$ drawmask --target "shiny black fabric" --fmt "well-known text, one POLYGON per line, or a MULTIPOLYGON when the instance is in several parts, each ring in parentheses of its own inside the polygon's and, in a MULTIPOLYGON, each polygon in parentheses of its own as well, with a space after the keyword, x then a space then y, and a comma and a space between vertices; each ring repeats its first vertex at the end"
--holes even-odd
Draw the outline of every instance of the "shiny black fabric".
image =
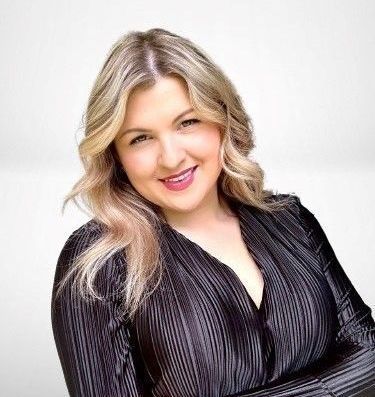
MULTIPOLYGON (((161 224, 161 242, 165 265, 162 281, 138 313, 134 321, 120 321, 117 315, 119 300, 116 291, 126 274, 126 262, 120 251, 109 259, 96 280, 97 291, 106 297, 103 302, 89 303, 70 294, 69 285, 58 300, 54 301, 56 285, 68 268, 73 259, 101 235, 101 226, 92 219, 72 233, 66 242, 58 259, 52 295, 52 322, 55 341, 70 396, 121 397, 150 396, 160 397, 289 396, 311 397, 332 396, 375 396, 375 324, 370 307, 365 304, 340 265, 326 236, 313 214, 303 206, 297 196, 291 194, 292 204, 278 213, 267 214, 248 205, 238 203, 235 207, 245 244, 262 272, 265 285, 259 310, 235 272, 197 244, 166 224, 161 224)), ((276 199, 286 196, 280 194, 272 197, 276 199)))

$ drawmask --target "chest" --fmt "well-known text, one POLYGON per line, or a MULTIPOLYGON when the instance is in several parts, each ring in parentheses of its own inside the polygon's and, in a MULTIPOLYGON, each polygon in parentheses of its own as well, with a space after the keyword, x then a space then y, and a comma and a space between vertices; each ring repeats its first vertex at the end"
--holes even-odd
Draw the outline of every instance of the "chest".
POLYGON ((218 232, 212 233, 207 233, 204 235, 195 235, 189 234, 188 238, 196 244, 201 249, 230 268, 238 278, 258 308, 262 300, 264 285, 264 280, 261 272, 259 268, 244 242, 241 233, 239 225, 235 223, 225 227, 218 232))
POLYGON ((211 397, 233 393, 239 388, 245 390, 276 379, 284 373, 289 373, 323 356, 327 350, 333 334, 335 308, 328 295, 329 288, 312 251, 307 253, 304 241, 299 241, 297 233, 286 237, 284 230, 278 232, 275 225, 269 234, 264 233, 252 233, 249 225, 244 223, 244 242, 239 230, 235 227, 200 235, 184 232, 182 236, 176 233, 169 234, 168 247, 165 251, 165 271, 160 283, 136 318, 132 334, 141 358, 156 386, 154 395, 164 395, 163 390, 177 379, 175 392, 167 395, 179 396, 195 394, 211 397), (258 306, 264 289, 261 271, 257 265, 258 260, 264 272, 267 294, 263 313, 257 313, 242 290, 240 281, 258 306), (279 243, 284 237, 289 239, 284 245, 279 243), (218 385, 226 389, 217 390, 218 385))

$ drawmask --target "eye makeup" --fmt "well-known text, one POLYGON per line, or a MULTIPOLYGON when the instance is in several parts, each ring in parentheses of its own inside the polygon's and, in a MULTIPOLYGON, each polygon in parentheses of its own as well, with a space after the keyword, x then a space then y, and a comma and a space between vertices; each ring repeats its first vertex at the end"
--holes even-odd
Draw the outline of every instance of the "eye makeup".
MULTIPOLYGON (((188 119, 184 120, 179 124, 182 125, 184 129, 188 128, 193 125, 200 122, 200 120, 193 118, 192 119, 188 119), (184 126, 184 123, 189 123, 188 125, 184 126)), ((134 138, 130 141, 129 145, 134 145, 138 144, 147 140, 148 139, 140 139, 144 137, 148 138, 147 137, 147 135, 143 134, 134 138)))

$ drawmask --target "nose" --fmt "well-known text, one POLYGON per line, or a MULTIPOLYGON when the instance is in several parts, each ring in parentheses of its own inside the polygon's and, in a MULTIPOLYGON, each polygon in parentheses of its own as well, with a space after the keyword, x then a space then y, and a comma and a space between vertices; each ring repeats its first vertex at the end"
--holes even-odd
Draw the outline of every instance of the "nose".
POLYGON ((158 158, 158 164, 160 168, 164 168, 170 170, 176 170, 180 168, 180 164, 184 162, 186 157, 186 153, 185 149, 178 140, 173 137, 168 137, 161 141, 160 148, 160 152, 158 158))

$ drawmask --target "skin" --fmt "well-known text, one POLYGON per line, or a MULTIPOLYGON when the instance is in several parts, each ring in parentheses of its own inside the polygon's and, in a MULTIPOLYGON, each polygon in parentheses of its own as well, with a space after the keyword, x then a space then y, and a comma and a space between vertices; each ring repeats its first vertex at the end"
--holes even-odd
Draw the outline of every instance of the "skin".
POLYGON ((219 160, 220 132, 217 125, 199 118, 196 112, 192 111, 173 123, 174 119, 184 111, 192 108, 185 82, 181 79, 174 77, 163 77, 151 88, 144 89, 138 88, 133 91, 128 100, 124 121, 114 141, 118 156, 132 186, 143 196, 160 207, 170 225, 180 230, 200 230, 204 224, 207 229, 211 225, 213 229, 220 222, 225 222, 228 218, 218 201, 217 180, 222 168, 219 160), (168 190, 158 179, 164 178, 198 164, 193 183, 186 189, 179 191, 168 190), (128 129, 149 129, 150 132, 135 131, 124 133, 128 129), (130 143, 138 137, 138 143, 130 143), (199 121, 188 121, 196 118, 199 121))
POLYGON ((190 101, 185 83, 180 79, 168 77, 160 79, 153 87, 146 89, 137 89, 130 95, 123 123, 114 141, 115 148, 120 161, 132 185, 141 195, 161 208, 169 224, 234 270, 258 307, 262 298, 263 282, 261 273, 246 247, 242 238, 238 218, 232 214, 228 215, 225 211, 231 212, 227 203, 223 203, 225 208, 221 207, 218 198, 217 180, 222 169, 219 156, 221 138, 218 126, 201 119, 193 110, 174 123, 173 120, 184 111, 192 107, 190 101), (177 173, 198 164, 193 183, 186 189, 179 191, 168 190, 158 179, 177 173), (136 131, 125 133, 129 128, 148 129, 149 133, 136 131), (139 142, 132 145, 130 143, 137 138, 139 142), (198 122, 188 121, 197 118, 198 122))

